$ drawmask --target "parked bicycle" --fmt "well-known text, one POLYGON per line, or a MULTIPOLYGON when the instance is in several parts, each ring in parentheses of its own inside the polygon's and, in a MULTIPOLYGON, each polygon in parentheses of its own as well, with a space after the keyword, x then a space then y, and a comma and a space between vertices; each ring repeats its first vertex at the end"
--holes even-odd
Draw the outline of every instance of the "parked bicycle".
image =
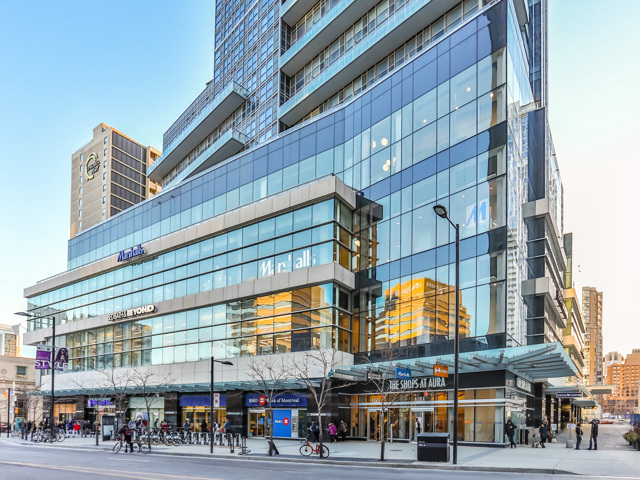
MULTIPOLYGON (((301 454, 305 456, 309 456, 313 454, 320 454, 320 444, 316 444, 315 449, 313 446, 307 439, 302 445, 299 450, 301 454)), ((327 446, 323 444, 322 447, 322 458, 329 458, 329 450, 327 446)))

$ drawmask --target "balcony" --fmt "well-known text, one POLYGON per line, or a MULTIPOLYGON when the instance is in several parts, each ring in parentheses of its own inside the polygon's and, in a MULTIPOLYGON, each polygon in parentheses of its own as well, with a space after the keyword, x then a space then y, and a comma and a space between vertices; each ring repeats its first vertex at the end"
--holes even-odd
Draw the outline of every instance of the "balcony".
POLYGON ((294 25, 309 12, 314 5, 319 2, 316 0, 288 0, 280 6, 280 18, 288 25, 294 25))
POLYGON ((147 173, 150 179, 157 182, 161 182, 163 178, 199 144, 239 107, 245 102, 248 95, 248 90, 233 82, 228 85, 203 108, 184 129, 181 133, 171 140, 166 146, 162 156, 148 169, 147 173))
MULTIPOLYGON (((164 188, 175 184, 191 176, 201 172, 229 158, 243 150, 246 146, 247 140, 245 135, 235 129, 231 128, 225 132, 208 148, 203 152, 191 163, 173 178, 172 178, 164 188)), ((166 171, 165 175, 170 172, 166 171)))
POLYGON ((280 70, 288 76, 292 76, 299 71, 352 25, 380 0, 351 0, 342 2, 329 11, 284 53, 280 58, 280 70))
POLYGON ((287 126, 291 126, 299 121, 317 106, 340 90, 344 85, 388 55, 404 42, 431 22, 445 14, 455 3, 451 0, 422 0, 412 2, 403 9, 390 18, 373 33, 366 37, 327 68, 321 72, 295 95, 279 107, 278 115, 280 120, 287 126))

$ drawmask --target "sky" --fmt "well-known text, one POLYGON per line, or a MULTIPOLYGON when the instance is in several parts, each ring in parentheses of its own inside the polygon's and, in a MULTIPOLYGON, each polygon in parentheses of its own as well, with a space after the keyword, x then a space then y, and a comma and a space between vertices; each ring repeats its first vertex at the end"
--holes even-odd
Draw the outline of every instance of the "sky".
MULTIPOLYGON (((213 0, 113 0, 107 3, 82 0, 0 0, 0 253, 0 323, 15 324, 21 319, 13 313, 25 310, 24 288, 65 270, 70 210, 71 155, 92 138, 92 129, 102 121, 146 145, 162 149, 162 135, 212 79, 214 26, 213 0)), ((635 183, 640 176, 635 142, 640 132, 640 89, 636 86, 640 73, 640 57, 636 53, 640 32, 634 20, 640 17, 640 1, 618 0, 615 8, 598 0, 549 0, 549 118, 564 187, 564 232, 574 232, 574 287, 592 286, 604 292, 604 352, 617 351, 625 355, 640 347, 640 324, 628 309, 640 287, 639 224, 631 210, 637 190, 635 183)))

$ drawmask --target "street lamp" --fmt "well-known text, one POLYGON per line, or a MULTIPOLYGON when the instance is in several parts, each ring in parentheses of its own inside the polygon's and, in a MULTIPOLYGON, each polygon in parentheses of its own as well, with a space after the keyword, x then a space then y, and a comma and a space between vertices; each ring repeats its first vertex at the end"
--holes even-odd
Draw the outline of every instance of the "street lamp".
POLYGON ((453 464, 457 465, 458 421, 458 402, 459 380, 459 296, 460 292, 459 281, 460 247, 460 228, 459 224, 454 224, 449 217, 446 207, 442 205, 436 205, 432 208, 438 216, 445 219, 454 227, 456 234, 455 245, 456 245, 455 274, 455 324, 454 347, 454 403, 453 408, 454 412, 453 431, 453 464))
POLYGON ((209 441, 210 447, 210 453, 213 454, 213 431, 212 424, 213 426, 214 403, 214 363, 219 363, 225 365, 233 365, 233 363, 228 361, 215 360, 213 354, 211 357, 211 363, 210 394, 210 413, 211 411, 210 420, 210 430, 211 432, 209 441))
POLYGON ((16 312, 15 314, 20 316, 24 316, 30 318, 46 318, 52 321, 52 351, 50 357, 49 365, 51 369, 51 387, 50 410, 50 442, 53 443, 54 439, 54 403, 55 395, 54 384, 55 376, 54 378, 55 370, 54 360, 55 358, 55 329, 56 325, 55 320, 55 316, 47 317, 49 316, 36 317, 28 313, 24 312, 16 312))

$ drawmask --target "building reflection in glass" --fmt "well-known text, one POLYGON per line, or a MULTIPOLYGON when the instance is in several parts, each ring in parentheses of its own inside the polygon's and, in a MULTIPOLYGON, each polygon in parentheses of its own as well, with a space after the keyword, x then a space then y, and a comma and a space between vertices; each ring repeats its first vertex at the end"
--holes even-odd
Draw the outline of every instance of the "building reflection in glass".
MULTIPOLYGON (((455 287, 429 278, 420 277, 394 286, 384 292, 385 298, 385 306, 375 318, 375 349, 421 344, 452 339, 454 335, 455 325, 455 287)), ((467 337, 471 335, 471 316, 464 305, 463 292, 460 292, 460 337, 467 337)))

